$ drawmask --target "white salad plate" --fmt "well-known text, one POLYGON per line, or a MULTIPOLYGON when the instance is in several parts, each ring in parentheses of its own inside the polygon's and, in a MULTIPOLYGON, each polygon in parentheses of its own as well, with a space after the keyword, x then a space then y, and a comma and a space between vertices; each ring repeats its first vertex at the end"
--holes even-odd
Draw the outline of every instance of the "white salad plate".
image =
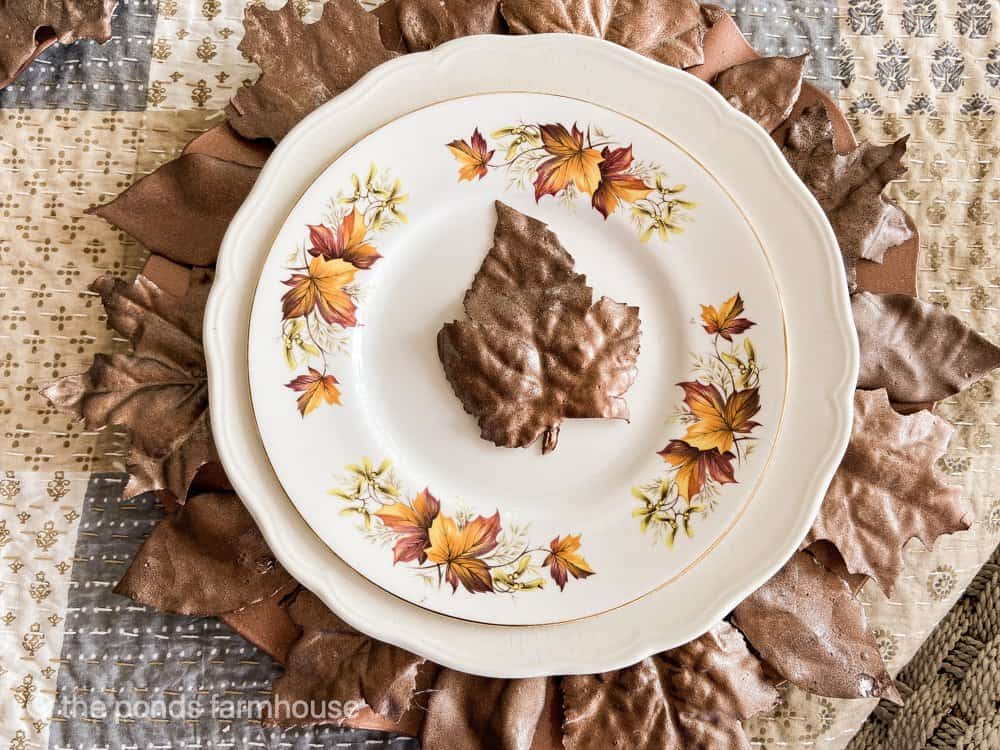
MULTIPOLYGON (((355 628, 453 668, 499 677, 606 671, 697 637, 782 566, 804 537, 848 441, 859 355, 836 240, 822 212, 767 134, 698 79, 600 40, 566 34, 520 37, 472 37, 386 63, 302 121, 278 146, 225 237, 205 321, 213 431, 225 469, 283 566, 355 628), (629 419, 565 419, 555 450, 498 447, 481 437, 476 417, 463 410, 438 356, 438 330, 465 317, 463 298, 492 244, 499 202, 548 226, 572 257, 594 295, 637 307, 641 332, 634 382, 624 395, 629 419)), ((626 332, 608 329, 597 357, 620 358, 626 332)), ((528 366, 519 394, 552 386, 528 366)))

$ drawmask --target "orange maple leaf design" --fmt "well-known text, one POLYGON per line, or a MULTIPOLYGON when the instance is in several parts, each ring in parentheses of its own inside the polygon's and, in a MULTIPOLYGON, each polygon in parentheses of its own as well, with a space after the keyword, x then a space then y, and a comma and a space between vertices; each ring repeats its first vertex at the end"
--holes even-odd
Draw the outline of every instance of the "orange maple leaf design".
POLYGON ((355 208, 343 217, 336 232, 326 225, 308 225, 312 247, 307 251, 314 256, 321 256, 327 260, 342 259, 360 269, 370 269, 381 256, 373 246, 365 241, 368 230, 363 215, 355 208))
POLYGON ((445 565, 445 578, 455 591, 460 583, 471 593, 493 591, 492 577, 488 565, 481 557, 497 547, 497 537, 501 529, 499 512, 490 517, 477 516, 460 529, 452 518, 442 514, 437 515, 429 530, 430 545, 426 550, 427 559, 437 565, 445 565))
POLYGON ((489 163, 495 151, 488 150, 487 143, 477 127, 471 138, 471 144, 463 140, 454 140, 446 145, 460 164, 459 181, 472 181, 476 179, 481 179, 487 175, 489 163))
POLYGON ((310 263, 306 273, 296 273, 282 283, 291 287, 282 297, 282 310, 284 319, 292 319, 306 316, 316 309, 327 323, 349 327, 356 326, 356 307, 350 295, 342 288, 354 280, 357 268, 343 259, 326 260, 323 256, 316 256, 310 263))
POLYGON ((412 505, 402 502, 397 502, 384 508, 375 514, 384 524, 399 536, 394 547, 394 563, 417 561, 422 564, 427 560, 426 549, 430 544, 429 531, 440 510, 440 502, 426 488, 414 498, 412 505))
POLYGON ((730 452, 721 453, 716 449, 702 451, 681 440, 671 440, 663 450, 658 453, 664 461, 675 467, 679 467, 675 475, 675 482, 680 496, 689 502, 702 491, 707 477, 710 477, 720 484, 736 483, 732 462, 734 455, 730 452))
POLYGON ((536 202, 544 195, 556 195, 573 183, 582 194, 591 195, 596 191, 601 180, 601 171, 600 166, 605 158, 594 148, 585 148, 583 134, 575 124, 570 132, 562 124, 539 125, 543 147, 552 156, 538 166, 536 179, 534 185, 536 202))
POLYGON ((694 381, 678 383, 685 393, 684 401, 697 421, 689 426, 683 440, 693 447, 703 451, 717 450, 722 455, 733 448, 736 435, 749 433, 760 424, 751 420, 760 410, 758 387, 736 391, 726 399, 714 385, 694 381))
POLYGON ((601 177, 600 183, 592 197, 592 206, 607 219, 616 209, 620 202, 631 203, 644 198, 652 191, 641 178, 629 172, 633 159, 631 144, 629 146, 611 150, 607 147, 602 150, 601 155, 603 159, 599 166, 601 177))
POLYGON ((568 575, 572 575, 576 579, 581 579, 595 574, 578 551, 581 544, 581 534, 553 538, 550 543, 550 552, 543 561, 543 565, 549 566, 551 577, 563 591, 568 579, 568 575))
POLYGON ((321 373, 310 366, 308 374, 298 376, 285 386, 301 394, 297 399, 298 409, 303 418, 320 406, 324 401, 328 404, 340 404, 340 393, 337 387, 338 382, 334 376, 321 373))
POLYGON ((744 311, 744 303, 739 293, 720 304, 718 311, 713 305, 701 306, 704 331, 710 334, 717 334, 728 341, 732 341, 732 335, 743 333, 756 323, 738 316, 744 311))

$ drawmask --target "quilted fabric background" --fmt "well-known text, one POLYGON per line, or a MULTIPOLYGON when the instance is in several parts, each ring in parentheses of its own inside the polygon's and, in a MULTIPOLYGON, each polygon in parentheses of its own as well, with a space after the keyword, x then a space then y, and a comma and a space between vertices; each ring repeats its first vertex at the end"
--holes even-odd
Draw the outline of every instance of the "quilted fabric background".
MULTIPOLYGON (((243 0, 119 0, 111 42, 52 47, 0 96, 0 648, 0 748, 183 747, 416 747, 410 739, 327 728, 315 733, 263 731, 255 717, 223 717, 212 711, 213 696, 260 701, 278 667, 216 620, 162 616, 110 593, 114 583, 160 512, 151 496, 122 502, 121 437, 109 431, 94 435, 50 408, 38 394, 39 383, 85 369, 95 353, 122 345, 106 327, 99 301, 86 287, 99 273, 135 274, 146 251, 84 209, 109 198, 178 153, 185 141, 219 121, 222 107, 237 88, 258 73, 235 49, 242 36, 243 0), (194 698, 205 713, 179 722, 162 715, 127 715, 115 705, 167 706, 179 697, 194 698)), ((1000 92, 1000 9, 994 0, 763 0, 725 3, 753 44, 768 55, 810 53, 809 78, 840 96, 861 136, 882 142, 911 132, 909 173, 890 189, 917 220, 923 238, 920 295, 958 314, 994 340, 1000 340, 1000 275, 993 252, 1000 246, 1000 148, 995 120, 1000 92)), ((1000 462, 994 442, 998 429, 997 380, 982 382, 939 409, 961 428, 941 466, 971 499, 977 520, 971 531, 943 539, 929 552, 916 543, 908 549, 906 575, 891 601, 871 585, 862 594, 891 668, 902 669, 973 578, 1000 539, 1000 462)), ((791 688, 775 713, 753 720, 748 728, 755 745, 778 748, 845 748, 874 707, 871 702, 819 699, 791 688)), ((933 736, 956 748, 964 728, 927 709, 909 721, 909 708, 889 716, 884 710, 857 736, 858 747, 914 748, 933 736)), ((923 660, 920 676, 903 673, 917 691, 932 683, 947 658, 923 660)), ((951 654, 961 637, 931 641, 936 653, 951 654)), ((970 657, 995 668, 994 652, 984 648, 970 657)), ((293 0, 306 16, 317 14, 319 4, 293 0)))

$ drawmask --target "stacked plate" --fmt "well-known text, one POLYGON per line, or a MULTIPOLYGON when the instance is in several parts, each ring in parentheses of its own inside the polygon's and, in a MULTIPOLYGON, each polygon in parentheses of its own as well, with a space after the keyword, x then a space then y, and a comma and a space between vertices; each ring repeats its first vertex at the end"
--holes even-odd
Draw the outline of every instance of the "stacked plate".
POLYGON ((587 36, 470 37, 386 64, 303 121, 281 142, 226 236, 205 322, 214 436, 227 472, 285 568, 355 628, 455 669, 498 677, 597 672, 617 668, 699 636, 782 565, 807 532, 850 433, 858 350, 836 240, 820 209, 767 135, 700 80, 587 36), (480 437, 480 428, 454 393, 437 354, 441 325, 464 318, 463 296, 493 243, 498 201, 549 225, 595 293, 639 308, 641 343, 634 383, 625 395, 630 419, 567 419, 554 450, 498 447, 480 437))

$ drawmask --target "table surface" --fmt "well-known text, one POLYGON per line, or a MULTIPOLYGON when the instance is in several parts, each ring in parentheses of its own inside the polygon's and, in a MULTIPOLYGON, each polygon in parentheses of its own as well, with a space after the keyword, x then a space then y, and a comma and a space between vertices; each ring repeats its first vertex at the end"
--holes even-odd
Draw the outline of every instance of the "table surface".
MULTIPOLYGON (((105 326, 99 301, 86 287, 100 273, 134 274, 147 256, 145 249, 83 209, 106 200, 178 154, 184 143, 221 120, 221 109, 237 88, 258 72, 236 49, 242 34, 243 0, 120 0, 111 42, 52 47, 0 96, 0 207, 6 232, 0 233, 0 503, 0 747, 30 748, 257 746, 417 747, 411 739, 337 729, 267 734, 257 722, 212 713, 212 698, 260 701, 280 668, 217 620, 161 615, 110 593, 138 546, 161 514, 150 496, 122 502, 122 437, 110 431, 91 433, 50 408, 36 391, 47 380, 86 369, 95 353, 125 346, 105 326), (123 714, 136 707, 163 708, 183 696, 200 696, 203 715, 183 723, 123 714)), ((991 251, 1000 246, 1000 172, 996 109, 1000 109, 1000 11, 995 0, 764 0, 725 4, 753 44, 764 54, 811 54, 807 77, 839 96, 861 138, 884 142, 910 132, 909 172, 889 190, 916 220, 923 242, 918 278, 922 297, 942 305, 994 340, 1000 339, 1000 275, 991 251)), ((932 551, 911 543, 902 580, 891 600, 870 584, 861 594, 891 670, 904 667, 995 548, 1000 534, 1000 464, 993 446, 998 414, 993 377, 938 407, 960 429, 939 468, 964 488, 976 512, 972 530, 941 539, 932 551)), ((749 721, 748 733, 757 747, 844 748, 874 707, 871 701, 838 701, 787 689, 776 712, 749 721)), ((941 636, 913 663, 932 675, 960 639, 941 636)), ((889 747, 884 721, 865 727, 857 746, 889 747)), ((966 625, 977 616, 965 601, 955 615, 966 625)), ((308 15, 318 14, 318 3, 302 2, 308 15)), ((909 674, 910 684, 933 682, 909 674)))

